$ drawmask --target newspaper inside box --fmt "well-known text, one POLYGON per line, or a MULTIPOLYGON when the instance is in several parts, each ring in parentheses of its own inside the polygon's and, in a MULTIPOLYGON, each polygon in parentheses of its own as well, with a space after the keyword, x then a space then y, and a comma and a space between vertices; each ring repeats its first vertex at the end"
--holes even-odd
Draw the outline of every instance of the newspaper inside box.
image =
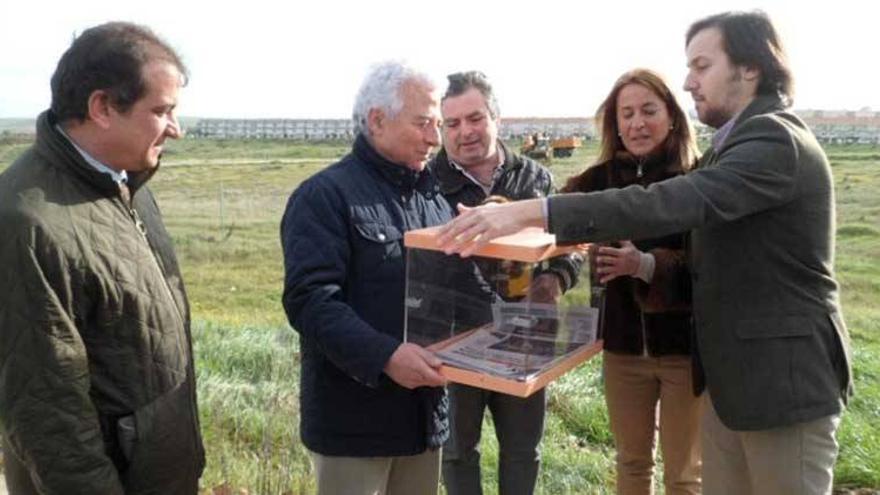
POLYGON ((553 236, 534 228, 493 241, 471 258, 448 256, 438 249, 436 241, 437 227, 406 232, 407 268, 405 340, 433 350, 445 363, 442 372, 449 380, 525 397, 590 357, 601 349, 601 341, 597 339, 600 312, 601 288, 590 288, 589 266, 585 246, 557 247, 553 236), (568 256, 580 270, 577 286, 555 303, 541 294, 533 284, 540 273, 552 273, 553 257, 568 256))

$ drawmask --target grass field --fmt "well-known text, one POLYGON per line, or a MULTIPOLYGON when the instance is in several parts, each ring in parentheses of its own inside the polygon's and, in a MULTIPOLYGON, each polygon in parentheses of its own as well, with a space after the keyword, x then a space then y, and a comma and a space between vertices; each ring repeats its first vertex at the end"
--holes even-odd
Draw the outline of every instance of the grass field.
MULTIPOLYGON (((280 303, 283 275, 278 225, 289 193, 304 179, 348 151, 345 144, 266 141, 183 141, 171 143, 164 165, 151 183, 175 242, 192 303, 202 425, 208 452, 208 466, 202 481, 204 487, 249 488, 251 494, 312 493, 309 461, 298 439, 298 336, 287 324, 280 303)), ((880 307, 880 202, 876 198, 880 183, 880 149, 873 147, 828 147, 837 185, 838 223, 837 273, 841 283, 844 311, 852 337, 857 396, 850 403, 839 433, 841 448, 836 470, 837 488, 880 488, 880 307)), ((549 390, 549 408, 538 494, 590 494, 613 493, 613 450, 596 359, 554 383, 549 390)), ((490 417, 484 423, 483 464, 485 493, 495 493, 497 452, 490 417)), ((559 183, 591 161, 596 149, 588 145, 572 157, 550 165, 559 183)), ((5 167, 27 144, 0 141, 0 168, 5 167)))

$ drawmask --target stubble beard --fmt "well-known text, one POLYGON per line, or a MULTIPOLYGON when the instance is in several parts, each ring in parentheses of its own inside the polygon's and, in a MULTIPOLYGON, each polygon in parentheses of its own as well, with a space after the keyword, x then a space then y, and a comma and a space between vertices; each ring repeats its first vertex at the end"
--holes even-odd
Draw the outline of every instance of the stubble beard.
MULTIPOLYGON (((735 115, 726 108, 706 108, 702 114, 698 111, 699 120, 708 126, 717 129, 721 127, 729 121, 735 115)), ((734 85, 742 81, 742 76, 738 70, 734 69, 725 82, 729 90, 734 85)), ((727 101, 732 100, 731 91, 727 92, 727 101)))

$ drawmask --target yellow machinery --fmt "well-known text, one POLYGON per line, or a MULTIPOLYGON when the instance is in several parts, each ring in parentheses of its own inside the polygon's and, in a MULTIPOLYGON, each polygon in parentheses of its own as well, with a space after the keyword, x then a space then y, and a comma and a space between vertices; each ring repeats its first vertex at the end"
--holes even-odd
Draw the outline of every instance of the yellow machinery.
POLYGON ((533 159, 548 160, 552 157, 561 158, 572 156, 574 150, 582 145, 581 138, 573 136, 558 138, 551 140, 540 132, 535 134, 526 136, 520 149, 521 153, 533 159))
POLYGON ((573 153, 574 149, 579 147, 582 145, 582 141, 579 137, 572 136, 568 137, 554 139, 550 144, 551 149, 554 158, 570 157, 573 153))
POLYGON ((551 158, 552 150, 550 146, 550 140, 541 133, 536 133, 533 135, 527 135, 521 147, 521 153, 533 159, 548 160, 551 158))

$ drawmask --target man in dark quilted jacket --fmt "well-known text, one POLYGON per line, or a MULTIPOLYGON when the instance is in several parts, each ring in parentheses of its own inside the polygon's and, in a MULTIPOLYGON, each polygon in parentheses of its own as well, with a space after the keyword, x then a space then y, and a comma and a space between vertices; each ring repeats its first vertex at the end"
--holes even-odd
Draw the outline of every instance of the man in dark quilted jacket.
POLYGON ((0 405, 7 486, 12 494, 196 494, 204 462, 196 402, 188 304, 175 254, 155 201, 146 184, 157 169, 165 140, 181 135, 175 115, 179 87, 186 81, 186 70, 175 52, 147 28, 128 23, 107 23, 84 31, 63 55, 51 80, 52 106, 38 118, 36 142, 0 176, 0 276, 4 289, 0 294, 0 405))

